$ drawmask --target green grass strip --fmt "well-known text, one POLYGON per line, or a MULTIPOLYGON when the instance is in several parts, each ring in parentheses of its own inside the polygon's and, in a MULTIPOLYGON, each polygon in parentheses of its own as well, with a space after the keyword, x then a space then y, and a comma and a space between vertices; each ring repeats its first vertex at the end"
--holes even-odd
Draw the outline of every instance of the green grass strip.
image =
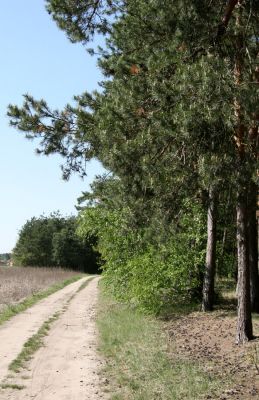
POLYGON ((103 372, 111 384, 105 389, 110 391, 112 400, 196 400, 216 393, 221 384, 219 380, 203 370, 195 361, 180 359, 174 356, 174 348, 163 328, 163 322, 154 318, 148 317, 139 311, 116 302, 102 289, 98 314, 98 325, 100 336, 100 350, 106 358, 107 364, 103 372))
POLYGON ((41 291, 25 299, 20 303, 14 305, 10 305, 5 308, 0 314, 0 325, 12 318, 14 316, 26 310, 41 300, 58 291, 62 289, 68 285, 77 281, 85 276, 86 275, 77 275, 73 277, 65 280, 59 283, 55 284, 51 286, 47 289, 43 291, 41 291))
POLYGON ((44 345, 43 339, 48 333, 50 329, 52 323, 57 320, 61 312, 56 312, 46 321, 42 325, 39 329, 38 332, 28 339, 25 343, 22 350, 19 354, 16 359, 12 361, 8 368, 11 371, 17 373, 21 371, 21 369, 25 368, 26 363, 30 360, 35 352, 44 345))
POLYGON ((0 388, 3 389, 8 389, 21 390, 25 388, 25 386, 24 385, 14 384, 0 384, 0 388))

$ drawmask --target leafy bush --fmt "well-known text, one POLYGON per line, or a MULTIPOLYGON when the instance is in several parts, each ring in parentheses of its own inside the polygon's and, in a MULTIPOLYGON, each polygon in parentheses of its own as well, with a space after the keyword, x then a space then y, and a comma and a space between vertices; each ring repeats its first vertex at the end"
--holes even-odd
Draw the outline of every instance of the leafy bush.
POLYGON ((134 229, 129 227, 129 211, 125 209, 118 212, 108 211, 101 207, 89 208, 82 212, 79 219, 79 234, 83 237, 90 234, 98 235, 98 242, 97 247, 103 258, 105 282, 109 285, 117 299, 129 302, 153 313, 159 313, 166 306, 175 302, 188 301, 200 295, 205 252, 204 215, 198 206, 191 206, 188 214, 183 215, 177 228, 168 233, 166 240, 152 243, 145 229, 134 229))

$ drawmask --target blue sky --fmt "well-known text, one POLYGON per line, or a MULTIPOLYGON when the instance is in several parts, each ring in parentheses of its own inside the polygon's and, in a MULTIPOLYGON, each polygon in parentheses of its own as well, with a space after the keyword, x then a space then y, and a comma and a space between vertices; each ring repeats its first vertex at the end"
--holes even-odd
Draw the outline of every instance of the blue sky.
POLYGON ((96 60, 88 55, 84 48, 78 44, 71 44, 67 38, 64 32, 60 31, 45 10, 44 0, 9 0, 1 3, 0 24, 1 70, 0 77, 0 185, 1 189, 0 202, 0 253, 11 251, 15 244, 19 230, 26 221, 32 217, 57 210, 66 215, 76 212, 74 207, 77 199, 83 190, 87 190, 95 175, 101 173, 101 166, 96 162, 91 162, 88 166, 88 177, 83 181, 75 175, 67 182, 62 181, 60 166, 62 159, 58 156, 39 156, 35 154, 35 144, 23 138, 23 134, 10 127, 6 114, 7 104, 22 104, 22 94, 30 93, 37 99, 44 98, 53 108, 61 108, 67 103, 71 102, 73 95, 81 93, 86 90, 90 91, 97 88, 97 82, 101 80, 101 76, 96 65, 96 60))

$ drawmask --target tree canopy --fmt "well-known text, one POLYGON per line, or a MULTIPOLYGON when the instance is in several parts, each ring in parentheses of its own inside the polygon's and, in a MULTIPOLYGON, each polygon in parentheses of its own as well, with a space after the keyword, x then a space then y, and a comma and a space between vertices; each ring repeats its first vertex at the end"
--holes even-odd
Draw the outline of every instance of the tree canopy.
POLYGON ((20 231, 18 240, 13 251, 13 257, 16 265, 26 266, 51 267, 57 267, 68 268, 95 274, 99 270, 98 261, 98 253, 94 250, 95 240, 94 236, 85 236, 84 240, 80 239, 77 233, 77 222, 75 217, 63 217, 58 213, 54 213, 49 216, 42 216, 38 218, 34 217, 26 222, 20 231))

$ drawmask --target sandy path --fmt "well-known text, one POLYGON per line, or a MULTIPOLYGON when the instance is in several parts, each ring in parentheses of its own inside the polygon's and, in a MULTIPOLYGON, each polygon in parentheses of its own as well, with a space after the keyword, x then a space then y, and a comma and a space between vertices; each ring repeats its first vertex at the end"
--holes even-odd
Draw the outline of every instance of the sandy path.
MULTIPOLYGON (((76 291, 80 286, 88 277, 87 277, 71 284, 42 300, 24 312, 20 313, 4 324, 0 326, 0 383, 8 372, 8 365, 15 359, 22 349, 23 345, 33 334, 37 332, 41 325, 46 320, 57 311, 61 309, 69 299, 76 291)), ((2 398, 0 394, 0 399, 2 398)))
POLYGON ((44 339, 45 347, 40 349, 35 355, 29 366, 29 370, 22 373, 28 375, 26 380, 19 380, 18 377, 14 378, 13 383, 25 384, 27 387, 20 391, 7 389, 0 392, 0 400, 23 400, 27 399, 44 400, 91 400, 104 399, 104 395, 100 392, 100 380, 98 372, 102 364, 102 362, 96 352, 95 306, 96 306, 98 290, 97 286, 99 278, 95 278, 71 300, 67 309, 52 326, 49 335, 44 339))

